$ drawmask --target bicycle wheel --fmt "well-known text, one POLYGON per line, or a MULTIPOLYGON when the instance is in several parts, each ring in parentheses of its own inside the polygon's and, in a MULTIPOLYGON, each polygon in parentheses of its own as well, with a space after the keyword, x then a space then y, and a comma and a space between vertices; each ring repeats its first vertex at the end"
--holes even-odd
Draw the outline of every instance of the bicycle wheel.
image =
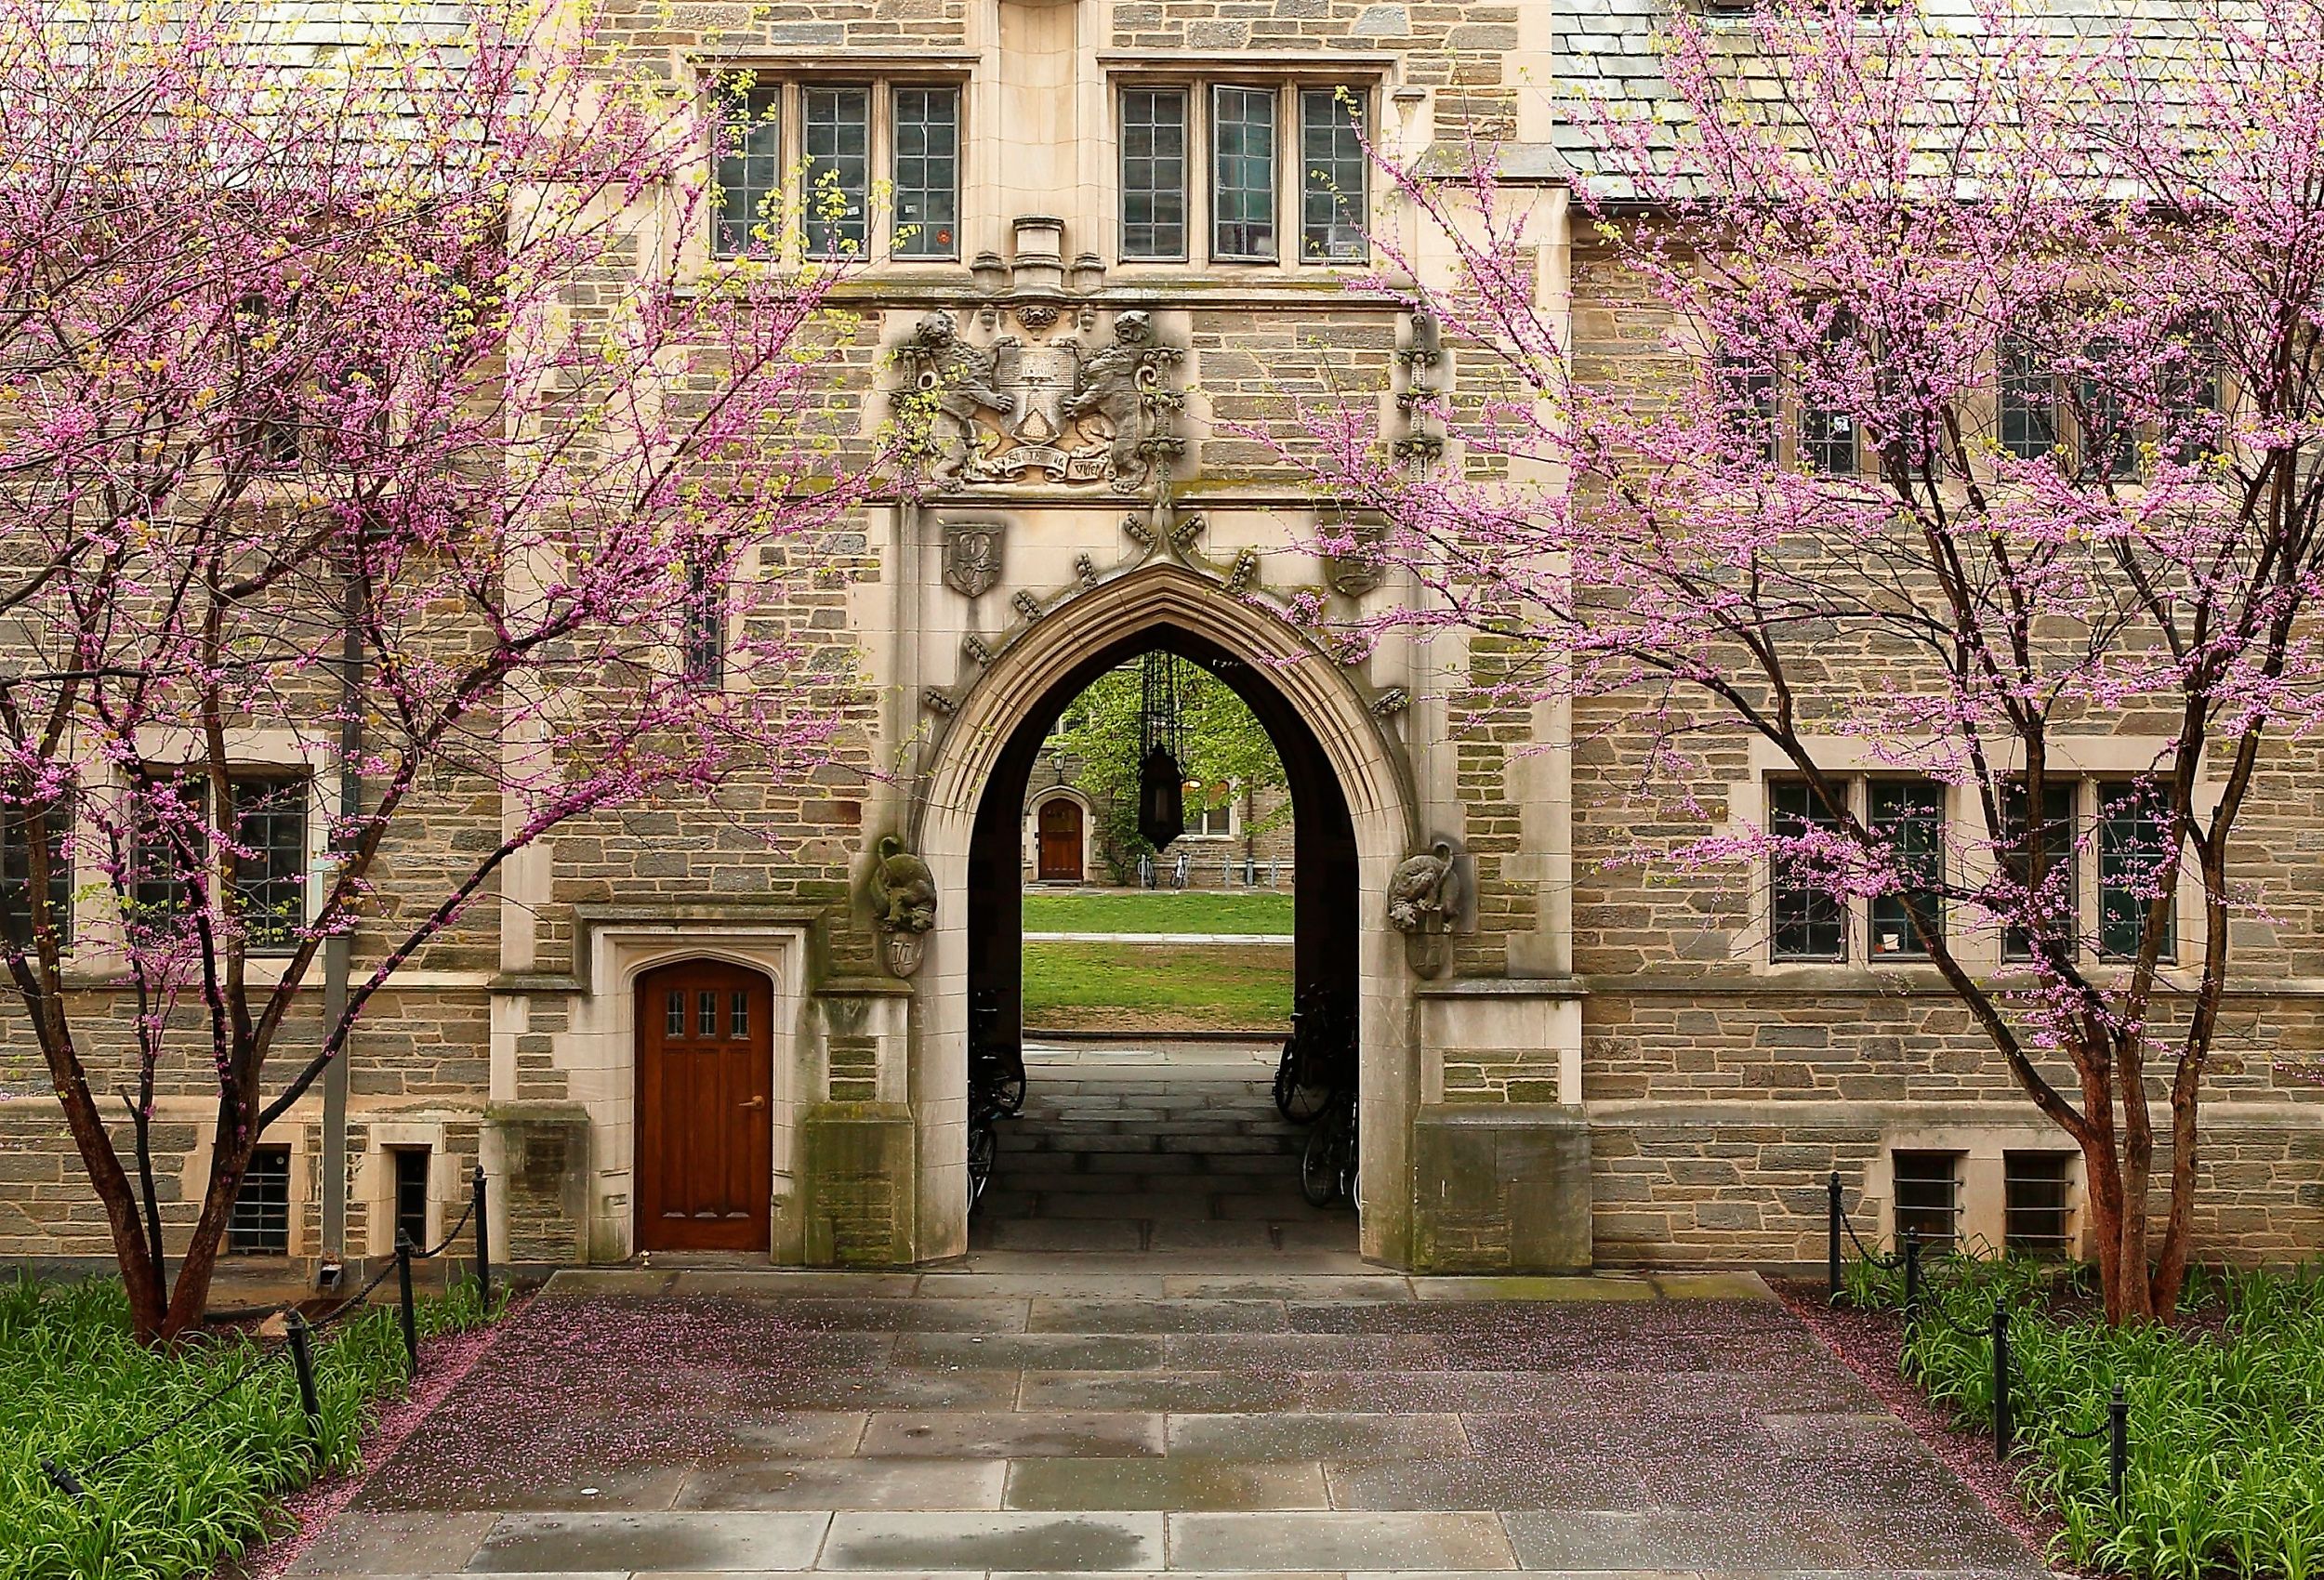
POLYGON ((1360 1158, 1359 1131, 1352 1117, 1343 1129, 1340 1150, 1338 1186, 1340 1196, 1360 1212, 1362 1206, 1359 1177, 1360 1158))
POLYGON ((1313 1123, 1329 1103, 1331 1096, 1329 1087, 1315 1086, 1300 1086, 1295 1083, 1290 1098, 1284 1110, 1286 1118, 1292 1124, 1306 1125, 1313 1123))
POLYGON ((1274 1077, 1273 1097, 1278 1112, 1285 1120, 1293 1122, 1292 1102, 1297 1090, 1295 1044, 1287 1040, 1274 1077))
POLYGON ((997 1157, 997 1132, 989 1120, 971 1124, 968 1143, 968 1168, 971 1211, 978 1205, 989 1183, 997 1157))
POLYGON ((1339 1196, 1340 1172, 1336 1138, 1339 1128, 1334 1115, 1328 1114, 1310 1131, 1301 1155, 1301 1186, 1302 1195, 1309 1205, 1318 1207, 1327 1206, 1339 1196))

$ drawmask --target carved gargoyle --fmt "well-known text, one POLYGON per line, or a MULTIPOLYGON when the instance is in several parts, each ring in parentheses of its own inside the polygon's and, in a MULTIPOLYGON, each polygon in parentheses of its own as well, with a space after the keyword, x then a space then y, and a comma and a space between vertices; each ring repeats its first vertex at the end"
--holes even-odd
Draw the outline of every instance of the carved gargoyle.
POLYGON ((1395 868, 1388 886, 1388 918, 1392 926, 1407 935, 1448 929, 1454 902, 1457 899, 1457 876, 1451 842, 1440 838, 1425 852, 1409 856, 1395 868))
POLYGON ((891 974, 905 980, 916 974, 922 961, 928 934, 934 925, 938 896, 931 871, 920 858, 907 850, 901 839, 892 835, 880 837, 869 888, 875 926, 880 936, 882 962, 891 974))

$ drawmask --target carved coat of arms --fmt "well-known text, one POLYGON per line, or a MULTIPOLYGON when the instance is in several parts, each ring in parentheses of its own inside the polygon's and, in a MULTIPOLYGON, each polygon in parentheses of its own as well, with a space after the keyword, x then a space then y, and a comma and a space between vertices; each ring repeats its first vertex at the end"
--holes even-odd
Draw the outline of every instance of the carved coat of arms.
POLYGON ((997 520, 959 520, 942 522, 944 582, 963 596, 974 599, 994 586, 1000 577, 1005 524, 997 520))
POLYGON ((1116 315, 1110 342, 1090 352, 1072 335, 1031 343, 1005 335, 982 349, 968 341, 947 312, 931 313, 917 326, 903 349, 915 373, 905 398, 922 402, 933 479, 940 483, 1104 482, 1119 493, 1139 493, 1182 446, 1172 428, 1183 398, 1168 385, 1165 372, 1183 357, 1180 349, 1156 344, 1150 315, 1133 309, 1116 315))
POLYGON ((1345 596, 1359 598, 1376 589, 1385 578, 1381 552, 1387 535, 1384 522, 1353 517, 1321 525, 1320 533, 1326 579, 1331 589, 1345 596))

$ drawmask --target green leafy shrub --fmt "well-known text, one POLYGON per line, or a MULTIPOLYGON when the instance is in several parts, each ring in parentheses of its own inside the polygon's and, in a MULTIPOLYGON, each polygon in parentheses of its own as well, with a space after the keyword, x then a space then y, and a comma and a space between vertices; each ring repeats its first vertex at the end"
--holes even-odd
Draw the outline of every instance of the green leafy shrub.
MULTIPOLYGON (((1990 1314, 1996 1297, 2009 1302, 2013 1413, 2023 1485, 2063 1522, 2057 1549, 2077 1565, 2161 1580, 2202 1580, 2230 1574, 2254 1580, 2320 1580, 2324 1575, 2324 1267, 2290 1273, 2240 1272, 2190 1277, 2177 1326, 2109 1327, 2092 1311, 2077 1271, 2015 1260, 1932 1259, 1926 1302, 1908 1325, 1901 1361, 1907 1376, 1961 1420, 1989 1429, 1993 1412, 1990 1314), (2109 1491, 2108 1442, 2101 1427, 2118 1382, 2128 1401, 2130 1454, 2123 1509, 2116 1510, 2109 1491)), ((1866 1273, 1851 1285, 1865 1304, 1895 1305, 1902 1291, 1898 1275, 1866 1273)))
MULTIPOLYGON (((319 1445, 308 1427, 288 1356, 239 1333, 196 1337, 169 1350, 149 1350, 132 1338, 125 1293, 115 1280, 43 1284, 21 1279, 0 1284, 0 1580, 169 1580, 203 1573, 269 1534, 268 1516, 276 1500, 328 1469, 350 1468, 378 1403, 403 1389, 406 1361, 393 1310, 375 1307, 335 1324, 316 1338, 317 1381, 324 1425, 319 1445), (249 1376, 154 1442, 98 1470, 90 1468, 187 1410, 253 1363, 249 1376), (71 1498, 54 1487, 41 1466, 45 1456, 83 1476, 86 1498, 71 1498)), ((418 1308, 423 1336, 475 1325, 482 1314, 472 1283, 418 1308)))

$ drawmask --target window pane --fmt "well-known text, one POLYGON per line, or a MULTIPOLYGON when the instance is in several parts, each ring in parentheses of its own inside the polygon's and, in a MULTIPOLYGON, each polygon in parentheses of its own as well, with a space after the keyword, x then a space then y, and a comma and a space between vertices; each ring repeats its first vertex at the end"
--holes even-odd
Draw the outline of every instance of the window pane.
MULTIPOLYGON (((1845 909, 1843 899, 1819 881, 1814 863, 1789 853, 1778 852, 1772 861, 1771 927, 1772 955, 1777 960, 1837 960, 1844 957, 1845 909)), ((1837 831, 1841 822, 1802 781, 1782 781, 1770 784, 1770 833, 1779 839, 1796 839, 1816 831, 1837 831)))
POLYGON ((2163 374, 2165 427, 2161 447, 2177 464, 2187 465, 2218 447, 2222 393, 2215 326, 2207 318, 2198 320, 2174 340, 2179 352, 2166 366, 2163 374))
POLYGON ((893 186, 895 209, 893 251, 900 257, 957 257, 958 181, 958 97, 956 88, 897 88, 894 97, 893 186))
POLYGON ((2063 1257, 2069 1248, 2070 1161, 2068 1154, 2013 1152, 2004 1153, 2004 1250, 2044 1257, 2063 1257))
POLYGON ((698 996, 698 1034, 705 1037, 717 1037, 719 1031, 717 994, 713 990, 700 990, 698 996))
POLYGON ((1779 458, 1776 420, 1778 388, 1773 368, 1745 352, 1723 349, 1717 356, 1712 375, 1717 382, 1716 394, 1723 415, 1744 454, 1772 467, 1779 458))
POLYGON ((1959 1211, 1959 1153, 1944 1152, 1896 1152, 1893 1153, 1895 1229, 1900 1241, 1910 1231, 1925 1249, 1951 1250, 1957 1241, 1959 1211))
POLYGON ((285 1147, 263 1147, 254 1150, 239 1188, 228 1225, 228 1251, 238 1254, 287 1255, 288 1244, 289 1152, 285 1147))
POLYGON ((781 178, 781 147, 779 120, 780 87, 728 88, 721 131, 717 173, 720 194, 713 250, 727 257, 772 249, 776 243, 771 228, 777 221, 781 178), (766 235, 753 235, 761 227, 771 227, 766 235))
POLYGON ((805 230, 808 248, 818 255, 861 249, 867 238, 869 119, 869 90, 862 88, 810 88, 802 90, 805 230))
POLYGON ((2136 475, 2135 434, 2116 367, 2124 352, 2118 343, 2101 338, 2092 342, 2086 354, 2094 365, 2093 374, 2075 381, 2080 420, 2081 427, 2080 463, 2084 477, 2095 479, 2126 479, 2136 475))
MULTIPOLYGON (((2043 815, 2036 849, 2043 861, 2041 877, 2033 889, 2027 913, 2043 935, 2062 941, 2067 955, 2072 953, 2076 911, 2074 830, 2075 783, 2045 783, 2043 815)), ((2002 863, 2021 886, 2032 882, 2026 831, 2025 788, 2021 783, 2005 787, 2002 797, 2003 839, 2002 863)), ((2005 959, 2032 959, 2031 939, 2024 927, 2004 928, 2003 951, 2005 959)))
POLYGON ((2022 459, 2035 459, 2049 454, 2057 444, 2055 380, 2035 348, 2022 338, 2003 338, 1999 349, 1999 443, 2003 450, 2022 459))
POLYGON ((670 990, 666 994, 666 1018, 665 1034, 667 1037, 680 1038, 685 1035, 687 1022, 685 995, 681 991, 670 990))
MULTIPOLYGON (((2163 788, 2150 781, 2105 782, 2099 785, 2098 860, 2101 906, 2100 948, 2104 955, 2119 957, 2133 957, 2138 952, 2156 885, 2172 860, 2169 798, 2163 788)), ((2168 960, 2175 957, 2175 918, 2166 915, 2159 958, 2168 960)))
POLYGON ((687 592, 683 618, 680 662, 684 679, 697 688, 714 689, 723 685, 727 603, 723 582, 709 566, 695 561, 687 567, 687 592))
POLYGON ((401 1148, 392 1152, 394 1170, 394 1224, 397 1236, 417 1247, 426 1248, 428 1238, 428 1205, 427 1188, 429 1153, 427 1148, 401 1148))
MULTIPOLYGON (((1852 477, 1859 473, 1858 431, 1855 416, 1848 411, 1818 403, 1833 393, 1829 388, 1809 388, 1819 381, 1806 375, 1814 370, 1802 370, 1798 462, 1802 468, 1828 476, 1852 477)), ((1827 363, 1845 366, 1844 361, 1832 349, 1844 349, 1855 333, 1851 318, 1836 309, 1823 335, 1827 363)))
POLYGON ((171 930, 171 923, 191 903, 188 871, 202 875, 206 889, 209 843, 206 782, 178 770, 156 771, 153 783, 139 790, 132 899, 134 913, 126 921, 134 941, 171 930))
POLYGON ((1123 91, 1121 101, 1121 251, 1125 257, 1175 259, 1186 257, 1186 191, 1187 97, 1182 89, 1129 88, 1123 91))
POLYGON ((734 1038, 739 1039, 749 1036, 748 992, 737 990, 731 994, 730 1035, 734 1038))
POLYGON ((234 780, 231 784, 235 816, 234 850, 231 853, 233 884, 250 948, 284 951, 293 946, 305 916, 307 853, 307 779, 271 776, 234 780))
MULTIPOLYGON (((31 886, 33 820, 30 810, 20 805, 0 809, 0 926, 6 926, 6 938, 30 951, 33 920, 31 886)), ((73 813, 69 797, 60 797, 46 806, 42 821, 42 842, 47 862, 46 899, 50 922, 57 931, 59 948, 71 946, 73 884, 69 845, 73 813)))
POLYGON ((1358 107, 1352 92, 1330 89, 1305 89, 1301 94, 1301 258, 1311 261, 1361 261, 1367 256, 1366 240, 1367 161, 1358 135, 1358 107))
POLYGON ((1917 915, 1930 933, 1941 936, 1941 908, 1932 889, 1943 880, 1945 833, 1943 786, 1925 781, 1882 781, 1868 787, 1869 829, 1893 849, 1896 870, 1906 888, 1874 896, 1869 905, 1870 954, 1874 956, 1925 956, 1927 952, 1912 920, 1917 915))
POLYGON ((1217 86, 1213 90, 1212 252, 1221 258, 1267 260, 1276 257, 1274 223, 1274 148, 1276 97, 1273 90, 1217 86))

